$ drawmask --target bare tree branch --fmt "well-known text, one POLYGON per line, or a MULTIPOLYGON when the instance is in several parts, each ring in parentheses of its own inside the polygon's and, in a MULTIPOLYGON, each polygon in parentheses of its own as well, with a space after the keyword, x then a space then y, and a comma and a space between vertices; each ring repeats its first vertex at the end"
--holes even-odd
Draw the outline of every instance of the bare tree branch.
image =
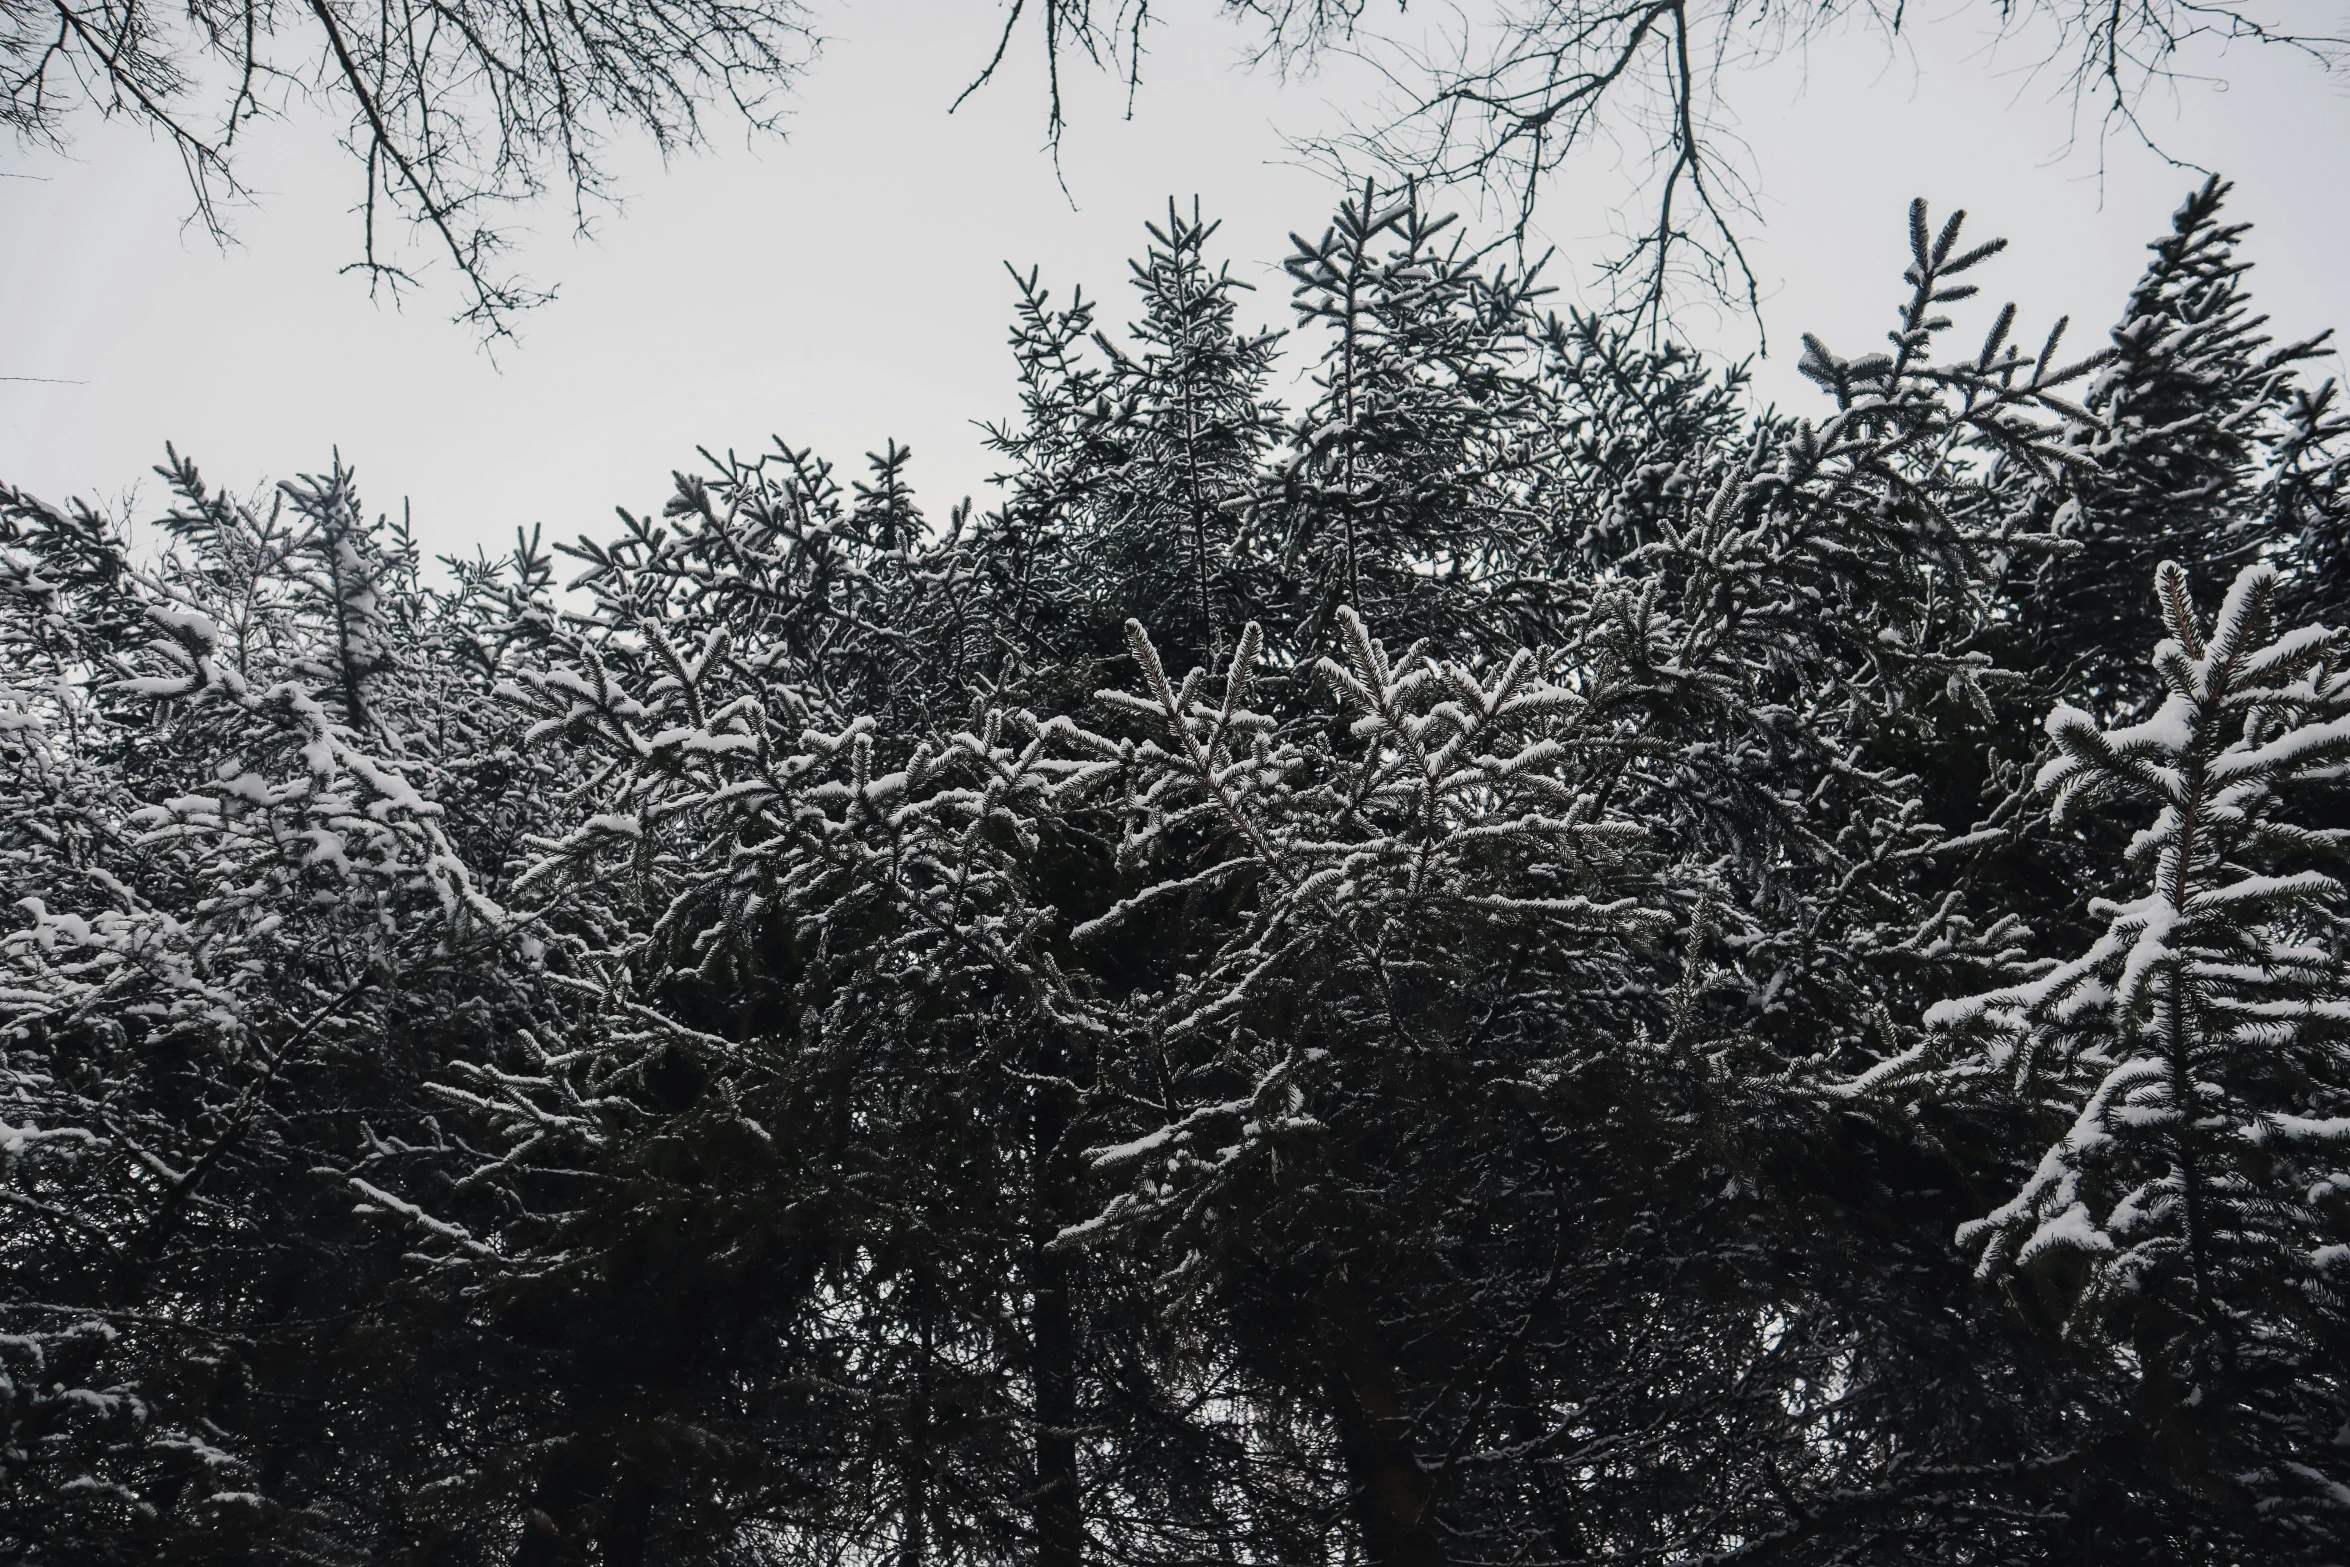
MULTIPOLYGON (((1244 29, 1255 61, 1298 72, 1329 53, 1354 57, 1386 82, 1386 102, 1362 109, 1344 135, 1302 142, 1302 149, 1345 171, 1369 164, 1393 178, 1481 185, 1505 200, 1522 245, 1543 190, 1572 158, 1613 150, 1632 172, 1644 218, 1628 224, 1599 268, 1620 315, 1654 330, 1680 299, 1717 300, 1759 318, 1759 285, 1745 246, 1760 224, 1752 156, 1737 135, 1729 101, 1738 78, 1825 34, 1858 30, 1904 48, 1914 31, 1902 0, 1504 0, 1437 13, 1430 43, 1374 30, 1371 0, 1220 0, 1224 16, 1244 29)), ((2295 53, 2328 73, 2350 60, 2350 39, 2265 20, 2257 0, 1980 0, 1957 15, 1974 14, 1997 51, 2027 50, 2026 77, 2047 82, 2100 143, 2119 133, 2191 168, 2153 134, 2140 112, 2147 95, 2194 79, 2205 55, 2233 44, 2295 53)), ((1043 12, 1042 45, 1053 68, 1049 131, 1056 145, 1064 128, 1056 58, 1073 46, 1138 87, 1148 0, 1122 0, 1113 14, 1126 31, 1104 25, 1092 0, 1015 0, 984 83, 1000 64, 1025 13, 1043 12)), ((1395 14, 1416 21, 1429 13, 1396 0, 1395 14)))
POLYGON ((507 218, 560 183, 583 230, 596 203, 613 199, 606 153, 615 134, 647 135, 664 154, 703 142, 705 113, 720 107, 763 132, 779 128, 783 94, 811 61, 819 39, 800 0, 276 0, 191 0, 184 13, 159 10, 145 0, 0 0, 0 126, 35 144, 63 145, 72 113, 84 107, 149 126, 179 153, 194 200, 194 220, 225 239, 227 205, 248 197, 231 155, 246 124, 318 107, 345 116, 344 144, 361 171, 361 255, 349 268, 398 296, 422 271, 397 241, 402 231, 454 266, 464 301, 458 315, 490 340, 510 336, 519 313, 551 296, 506 271, 507 218))

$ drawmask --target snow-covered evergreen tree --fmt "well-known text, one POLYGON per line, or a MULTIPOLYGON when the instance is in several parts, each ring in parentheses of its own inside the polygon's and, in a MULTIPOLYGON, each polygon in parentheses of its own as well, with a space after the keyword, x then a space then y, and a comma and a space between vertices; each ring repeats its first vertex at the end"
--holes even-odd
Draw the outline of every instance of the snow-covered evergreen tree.
MULTIPOLYGON (((6 1458, 11 1532, 24 1541, 77 1542, 93 1561, 275 1540, 288 1549, 332 1550, 359 1537, 350 1498, 370 1484, 320 1442, 342 1360, 320 1322, 380 1308, 402 1269, 403 1224, 372 1233, 333 1174, 358 1132, 431 1137, 420 1080, 497 998, 506 918, 468 866, 434 794, 459 797, 482 830, 522 804, 530 779, 495 779, 496 727, 471 723, 479 671, 445 655, 474 601, 421 595, 402 571, 398 536, 364 521, 348 470, 287 486, 265 505, 223 496, 176 456, 164 472, 177 498, 160 558, 142 558, 108 519, 7 495, 0 606, 12 659, 7 879, 26 924, 0 940, 14 1214, 6 1311, 14 1358, 6 1458)), ((423 1439, 414 1409, 385 1429, 381 1451, 423 1439)))
POLYGON ((2295 822, 2297 788, 2337 788, 2350 760, 2350 686, 2340 633, 2312 625, 2273 634, 2274 568, 2247 566, 2208 626, 2194 608, 2185 571, 2168 562, 2157 572, 2155 597, 2168 634, 2152 659, 2167 695, 2144 721, 2110 727, 2066 704, 2047 720, 2059 753, 2039 774, 2059 818, 2117 800, 2155 812, 2129 843, 2129 879, 2095 905, 2107 929, 2088 950, 2007 987, 1934 1007, 1926 1022, 1951 1040, 1985 1040, 1946 1073, 1995 1077, 2071 1122, 2015 1197, 1959 1231, 1987 1278, 2036 1265, 2049 1278, 2054 1313, 2076 1332, 2106 1335, 2135 1368, 2151 1433, 2185 1485, 2214 1494, 2238 1493, 2304 1550, 2340 1537, 2343 1466, 2334 1436, 2349 1411, 2332 1370, 2345 1339, 2337 1268, 2350 1259, 2337 1167, 2350 1140, 2350 986, 2333 913, 2342 885, 2317 867, 2350 847, 2350 836, 2295 822))
POLYGON ((152 550, 104 515, 0 494, 0 1194, 0 1554, 30 1559, 619 1564, 1608 1560, 2324 1562, 2341 1526, 2344 925, 2335 884, 2350 703, 2337 636, 2342 417, 2257 331, 2215 185, 2184 209, 2109 352, 2015 347, 2012 309, 1955 351, 1951 315, 1995 252, 1912 209, 1910 267, 1886 352, 1804 357, 1828 400, 1810 419, 1751 408, 1742 371, 1543 312, 1531 278, 1487 273, 1415 194, 1364 190, 1291 259, 1310 405, 1286 424, 1266 396, 1279 368, 1195 209, 1150 230, 1129 334, 1019 276, 1020 413, 991 432, 1006 469, 992 506, 924 507, 892 442, 848 485, 813 451, 705 459, 659 510, 563 548, 427 566, 341 465, 242 501, 173 456, 152 550), (2166 571, 2152 678, 2106 656, 2121 616, 2092 586, 2163 541, 2181 559, 2249 566, 2209 627, 2166 571), (2020 710, 2056 697, 2053 827, 2018 784, 2020 710))
POLYGON ((1415 190, 1385 190, 1371 182, 1343 202, 1319 240, 1299 239, 1287 265, 1298 322, 1321 337, 1313 401, 1295 416, 1279 466, 1279 482, 1250 509, 1260 551, 1280 551, 1292 599, 1284 617, 1330 639, 1337 605, 1353 605, 1385 634, 1444 636, 1468 625, 1513 548, 1531 529, 1532 416, 1539 399, 1528 365, 1538 324, 1529 306, 1542 293, 1530 276, 1487 271, 1461 241, 1452 216, 1430 213, 1415 190))
POLYGON ((1239 330, 1237 312, 1242 286, 1225 266, 1211 271, 1205 249, 1219 225, 1201 220, 1196 203, 1188 219, 1171 202, 1165 226, 1151 225, 1146 255, 1131 266, 1143 309, 1123 345, 1098 337, 1112 362, 1095 433, 1105 470, 1069 523, 1088 576, 1081 591, 1112 636, 1128 617, 1150 623, 1187 660, 1209 668, 1219 666, 1256 600, 1265 593, 1264 566, 1238 549, 1238 510, 1252 496, 1278 413, 1264 398, 1278 337, 1239 330))
POLYGON ((2091 462, 2072 465, 2054 495, 2054 530, 2071 548, 2046 560, 2018 611, 2030 635, 2018 663, 2044 671, 2054 689, 2100 713, 2129 712, 2164 699, 2142 662, 2142 651, 2162 632, 2140 587, 2164 560, 2195 560, 2211 571, 2231 573, 2274 552, 2286 541, 2278 508, 2258 503, 2272 448, 2287 435, 2294 366, 2318 355, 2324 339, 2277 343, 2251 301, 2240 245, 2250 226, 2222 220, 2229 185, 2214 176, 2180 206, 2111 334, 2112 353, 2083 398, 2094 421, 2078 438, 2091 462))
POLYGON ((2328 380, 2315 387, 2294 386, 2283 414, 2265 500, 2274 513, 2292 575, 2280 588, 2280 599, 2313 618, 2350 624, 2350 410, 2344 409, 2338 381, 2328 380))

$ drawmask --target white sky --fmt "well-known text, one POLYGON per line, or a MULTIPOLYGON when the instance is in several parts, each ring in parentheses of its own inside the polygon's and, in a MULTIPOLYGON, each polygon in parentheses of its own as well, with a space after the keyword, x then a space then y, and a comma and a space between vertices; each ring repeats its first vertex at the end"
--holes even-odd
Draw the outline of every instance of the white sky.
MULTIPOLYGON (((540 212, 522 267, 562 291, 493 362, 448 318, 455 295, 430 292, 395 312, 336 270, 357 248, 351 177, 314 122, 258 137, 245 174, 267 197, 225 255, 191 229, 172 153, 120 127, 83 122, 71 157, 0 149, 0 196, 0 376, 56 377, 83 385, 0 382, 0 476, 45 495, 120 499, 172 441, 232 486, 323 467, 338 442, 377 508, 412 500, 420 533, 435 551, 503 546, 517 524, 603 533, 615 504, 657 508, 697 445, 756 450, 776 434, 829 455, 847 477, 890 435, 911 446, 924 507, 937 517, 991 471, 973 422, 1012 412, 1006 259, 1108 299, 1107 319, 1125 320, 1125 260, 1169 195, 1202 197, 1266 324, 1288 325, 1279 267, 1289 229, 1320 231, 1336 192, 1285 154, 1281 133, 1330 128, 1368 84, 1344 67, 1286 86, 1238 65, 1242 37, 1196 0, 1160 31, 1133 120, 1108 83, 1078 81, 1063 163, 1074 209, 1041 150, 1042 96, 1032 77, 1012 73, 949 118, 945 109, 992 44, 997 7, 977 0, 839 0, 787 141, 722 145, 667 169, 632 153, 628 206, 575 245, 558 208, 540 212)), ((1774 351, 1761 376, 1770 394, 1798 408, 1812 395, 1792 371, 1798 332, 1816 331, 1844 353, 1875 346, 1899 296, 1907 199, 1970 210, 1969 234, 2014 241, 1986 271, 1982 320, 2003 297, 2023 304, 2019 337, 2070 311, 2077 347, 2099 341, 2166 216, 2197 177, 2120 142, 2063 156, 2065 109, 1980 56, 1968 23, 1925 25, 1915 63, 1861 37, 1836 40, 1734 84, 1763 181, 1767 227, 1757 249, 1774 351)), ((2344 318, 2343 258, 2350 255, 2350 97, 2304 64, 2246 54, 2216 63, 2233 90, 2194 89, 2151 113, 2179 149, 2235 177, 2234 214, 2253 222, 2254 286, 2280 332, 2309 335, 2344 318)), ((1602 249, 1613 176, 1595 167, 1552 189, 1543 214, 1562 284, 1602 249)), ((1700 342, 1744 353, 1752 330, 1736 320, 1688 323, 1700 342)))

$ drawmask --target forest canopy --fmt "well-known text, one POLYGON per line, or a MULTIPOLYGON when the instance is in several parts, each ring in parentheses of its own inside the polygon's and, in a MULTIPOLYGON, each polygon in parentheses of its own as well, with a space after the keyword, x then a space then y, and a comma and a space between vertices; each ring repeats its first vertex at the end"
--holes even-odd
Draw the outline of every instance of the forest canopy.
POLYGON ((924 509, 893 442, 851 474, 790 445, 681 472, 666 506, 563 545, 430 563, 344 464, 242 496, 170 452, 161 516, 0 495, 0 1561, 92 1563, 801 1563, 2334 1562, 2350 1529, 2350 959, 2338 862, 2350 843, 2350 421, 2310 342, 2269 333, 2218 180, 2190 193, 2105 335, 2032 328, 1978 299, 2002 248, 1917 204, 1884 345, 1804 345, 1814 406, 1758 407, 1742 369, 1550 304, 1540 277, 1497 267, 1409 189, 1356 188, 1296 243, 1289 335, 1243 331, 1212 221, 1171 205, 1114 312, 1021 274, 1010 341, 1021 392, 990 504, 924 509), (1276 356, 1313 366, 1285 405, 1276 356))

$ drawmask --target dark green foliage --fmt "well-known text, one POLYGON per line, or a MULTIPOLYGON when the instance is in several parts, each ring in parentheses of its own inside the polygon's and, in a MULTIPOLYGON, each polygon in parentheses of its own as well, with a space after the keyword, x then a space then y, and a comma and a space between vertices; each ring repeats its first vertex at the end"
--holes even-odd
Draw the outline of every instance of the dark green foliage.
POLYGON ((1143 310, 1124 345, 1096 336, 1111 363, 1101 403, 1087 415, 1096 477, 1063 520, 1063 533, 1089 573, 1076 587, 1093 624, 1088 641, 1105 652, 1120 646, 1124 619, 1142 618, 1188 661, 1215 668, 1272 589, 1262 563, 1241 547, 1239 512, 1251 498, 1276 430, 1276 410, 1264 400, 1277 340, 1273 333, 1244 334, 1237 326, 1238 285, 1226 269, 1211 270, 1204 250, 1218 225, 1182 215, 1171 203, 1165 227, 1150 227, 1151 248, 1132 267, 1143 310))
POLYGON ((2244 282, 2251 266, 2236 249, 2249 225, 2226 223, 2220 215, 2229 187, 2214 176, 2179 209, 2111 334, 2112 356, 2088 389, 2084 404, 2096 420, 2077 437, 2088 462, 2074 465, 2053 495, 2053 532, 2070 547, 2049 559, 2020 603, 2030 666, 2046 673, 2046 690, 2072 696, 2099 713, 2129 713, 2160 697, 2142 656, 2165 632, 2146 587, 2164 560, 2194 560, 2218 578, 2271 555, 2327 508, 2317 452, 2330 438, 2322 410, 2306 405, 2324 394, 2295 386, 2291 368, 2322 353, 2325 337, 2279 345, 2266 335, 2244 282))
POLYGON ((160 556, 103 517, 0 491, 0 861, 21 922, 0 940, 0 1560, 593 1564, 1795 1561, 2325 1563, 2339 1554, 2350 1075, 2336 856, 2349 707, 2339 637, 2343 417, 2258 335, 2216 183, 2183 208, 2108 351, 2015 348, 2012 310, 1956 353, 1947 317, 1997 250, 1911 212, 1912 263, 1886 352, 1805 355, 1828 399, 1810 420, 1749 407, 1744 374, 1543 309, 1532 278, 1491 272, 1410 194, 1364 189, 1291 258, 1296 331, 1256 331, 1196 209, 1151 228, 1125 335, 1017 273, 1021 415, 996 429, 998 504, 925 514, 893 442, 849 489, 811 452, 712 460, 653 517, 568 545, 569 585, 535 542, 431 576, 340 467, 243 504, 173 457, 160 556), (2214 630, 2165 554, 2244 574, 2214 630), (2146 796, 2087 835, 2044 809, 2026 763, 2071 802, 2146 796), (1283 347, 1312 370, 1300 413, 1271 401, 1283 347))
POLYGON ((1291 599, 1283 619, 1326 643, 1338 604, 1353 605, 1382 634, 1444 637, 1463 634, 1480 618, 1479 605, 1530 533, 1538 394, 1524 365, 1539 323, 1533 279, 1482 270, 1448 217, 1431 216, 1410 192, 1384 192, 1369 184, 1345 201, 1319 240, 1298 238, 1287 264, 1298 321, 1324 340, 1313 382, 1320 393, 1290 428, 1277 486, 1251 510, 1265 553, 1280 549, 1291 599))

